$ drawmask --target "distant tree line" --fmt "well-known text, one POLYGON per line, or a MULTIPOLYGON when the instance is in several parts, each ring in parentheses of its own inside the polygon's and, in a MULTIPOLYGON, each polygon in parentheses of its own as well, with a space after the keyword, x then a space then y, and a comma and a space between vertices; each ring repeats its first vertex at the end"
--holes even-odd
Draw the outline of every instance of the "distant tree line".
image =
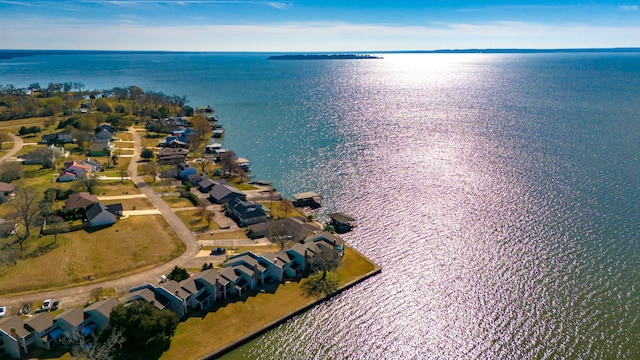
POLYGON ((80 106, 106 114, 115 113, 122 116, 131 115, 141 118, 165 118, 171 116, 191 116, 194 112, 193 108, 186 105, 187 101, 186 96, 172 95, 167 95, 161 92, 145 91, 138 86, 116 87, 111 89, 86 91, 83 83, 76 82, 50 83, 45 87, 36 82, 24 88, 19 88, 11 84, 0 85, 0 121, 37 117, 62 116, 70 116, 76 108, 80 106))

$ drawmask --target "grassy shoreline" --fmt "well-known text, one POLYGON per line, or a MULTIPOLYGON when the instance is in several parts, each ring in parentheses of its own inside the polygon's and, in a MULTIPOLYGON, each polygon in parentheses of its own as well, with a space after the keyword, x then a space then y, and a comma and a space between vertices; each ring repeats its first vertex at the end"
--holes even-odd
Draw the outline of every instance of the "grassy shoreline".
POLYGON ((338 269, 341 280, 339 290, 334 294, 321 298, 314 299, 305 297, 300 287, 301 282, 290 282, 280 285, 272 292, 254 292, 248 298, 233 302, 216 305, 213 311, 200 311, 192 312, 187 319, 181 322, 172 340, 170 349, 162 355, 161 359, 167 360, 191 358, 196 359, 212 359, 220 356, 242 345, 298 315, 327 300, 362 281, 381 272, 381 269, 370 260, 353 248, 347 247, 345 251, 345 255, 338 269))

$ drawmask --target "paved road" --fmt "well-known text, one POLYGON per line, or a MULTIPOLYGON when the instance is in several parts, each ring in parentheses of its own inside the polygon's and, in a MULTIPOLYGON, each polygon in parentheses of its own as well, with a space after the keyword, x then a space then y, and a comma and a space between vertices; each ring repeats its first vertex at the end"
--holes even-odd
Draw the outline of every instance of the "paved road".
MULTIPOLYGON (((123 292, 134 286, 150 283, 158 283, 160 275, 168 273, 175 265, 182 266, 197 256, 200 248, 196 237, 177 216, 172 210, 143 180, 137 173, 137 164, 140 158, 141 145, 140 138, 136 131, 131 127, 135 148, 132 160, 128 168, 130 176, 143 193, 163 216, 181 240, 186 245, 186 251, 178 258, 149 270, 117 279, 106 281, 96 281, 86 285, 51 291, 47 291, 2 298, 2 306, 9 306, 13 311, 26 302, 32 302, 48 298, 60 299, 64 307, 70 307, 84 304, 90 297, 91 291, 98 287, 115 289, 119 292, 123 292)), ((0 159, 1 161, 14 155, 19 151, 23 143, 19 137, 14 137, 14 148, 0 159)), ((96 236, 101 235, 97 231, 96 236)))

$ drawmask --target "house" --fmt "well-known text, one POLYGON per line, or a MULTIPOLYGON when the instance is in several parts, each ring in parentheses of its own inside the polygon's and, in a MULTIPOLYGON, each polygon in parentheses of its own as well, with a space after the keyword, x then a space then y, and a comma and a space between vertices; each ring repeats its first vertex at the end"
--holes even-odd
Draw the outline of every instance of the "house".
POLYGON ((122 217, 123 215, 123 205, 120 203, 117 203, 113 204, 107 205, 107 210, 118 217, 122 217))
POLYGON ((189 149, 177 148, 163 148, 158 152, 157 157, 157 163, 162 165, 171 164, 181 163, 185 162, 187 157, 189 153, 189 149))
POLYGON ((32 333, 26 329, 24 319, 14 315, 0 319, 0 350, 3 349, 5 353, 14 358, 19 359, 21 353, 28 354, 28 346, 34 342, 34 338, 32 333))
POLYGON ((178 128, 172 131, 172 134, 180 138, 184 139, 189 136, 193 136, 197 133, 193 130, 189 128, 184 128, 180 127, 182 128, 178 128))
POLYGON ((110 156, 110 155, 114 148, 114 144, 111 144, 110 139, 104 139, 96 138, 93 142, 90 148, 89 153, 90 156, 110 156))
POLYGON ((64 171, 67 172, 72 173, 76 175, 76 178, 82 178, 87 174, 88 174, 92 172, 92 166, 81 163, 74 160, 71 161, 64 164, 64 171))
POLYGON ((109 133, 113 134, 117 133, 116 132, 112 125, 108 123, 104 122, 106 123, 100 123, 102 124, 98 125, 98 128, 107 130, 109 133))
MULTIPOLYGON (((33 343, 38 347, 49 350, 56 344, 59 336, 63 332, 56 332, 55 337, 51 334, 54 329, 54 323, 53 319, 49 313, 43 312, 44 313, 39 313, 29 318, 25 322, 25 329, 33 334, 33 343)), ((27 340, 27 346, 29 346, 29 342, 27 340)))
POLYGON ((79 208, 85 208, 93 204, 98 202, 98 198, 95 196, 87 192, 79 192, 77 193, 72 193, 69 197, 65 202, 64 208, 68 210, 79 208))
POLYGON ((223 184, 217 184, 219 185, 213 186, 212 190, 208 193, 211 201, 215 203, 220 204, 228 202, 235 198, 239 198, 241 200, 246 200, 246 195, 242 192, 237 189, 227 185, 223 184))
POLYGON ((97 329, 97 325, 91 322, 90 316, 81 308, 73 308, 66 310, 55 317, 54 320, 56 327, 50 335, 53 336, 56 331, 60 331, 60 333, 71 333, 75 332, 80 334, 85 337, 93 333, 97 329))
POLYGON ((267 214, 261 205, 254 202, 241 200, 240 198, 234 197, 228 202, 227 211, 237 222, 240 226, 244 226, 266 222, 267 220, 267 214))
POLYGON ((221 275, 218 271, 213 269, 210 269, 194 274, 193 279, 195 280, 204 286, 208 294, 210 294, 210 300, 214 301, 222 299, 226 299, 229 291, 229 280, 221 276, 221 275))
POLYGON ((344 240, 335 234, 327 231, 321 231, 323 232, 316 233, 308 236, 304 241, 305 244, 310 244, 317 243, 321 244, 324 243, 328 244, 333 247, 340 252, 344 252, 344 240))
POLYGON ((101 202, 97 202, 89 207, 86 212, 87 221, 88 221, 91 227, 95 227, 115 224, 117 220, 117 216, 108 210, 107 206, 101 202))
POLYGON ((101 164, 97 161, 93 160, 89 157, 79 162, 80 164, 85 165, 90 167, 92 173, 100 170, 101 168, 101 164))
POLYGON ((53 144, 52 144, 47 147, 52 151, 54 158, 64 158, 69 157, 70 153, 70 152, 64 149, 64 147, 53 144))
POLYGON ((198 186, 199 183, 204 180, 208 178, 207 176, 201 173, 197 173, 195 174, 189 175, 188 174, 187 179, 192 186, 198 186))
POLYGON ((16 186, 12 184, 3 182, 0 182, 0 203, 4 203, 4 202, 12 200, 15 196, 15 192, 16 186))
POLYGON ((66 182, 75 181, 77 178, 76 174, 66 171, 62 171, 58 176, 58 177, 56 181, 59 182, 66 182))
POLYGON ((267 258, 262 256, 259 256, 249 251, 231 257, 224 265, 233 267, 242 266, 248 267, 252 272, 256 281, 254 287, 258 285, 264 285, 269 280, 281 282, 283 278, 283 272, 282 265, 267 258))
POLYGON ((180 288, 179 284, 174 281, 170 281, 159 286, 148 284, 130 289, 128 294, 120 298, 121 303, 129 303, 133 301, 141 300, 148 301, 160 310, 169 309, 175 312, 179 318, 183 318, 187 312, 187 302, 186 297, 190 295, 189 293, 180 288))
POLYGON ((272 227, 281 227, 283 233, 291 237, 291 241, 296 242, 301 241, 310 235, 321 230, 314 222, 306 222, 303 217, 299 216, 300 217, 294 217, 281 219, 250 225, 248 227, 249 233, 253 238, 264 237, 268 236, 272 227))
POLYGON ((58 144, 73 143, 73 139, 70 133, 71 132, 65 131, 64 131, 56 133, 43 135, 42 138, 42 142, 46 143, 47 144, 58 144))
POLYGON ((302 193, 294 194, 293 197, 294 198, 293 205, 297 207, 310 207, 314 209, 321 207, 322 197, 314 192, 304 192, 302 193))
POLYGON ((222 184, 218 181, 215 181, 209 178, 205 178, 200 181, 197 185, 199 191, 203 193, 207 193, 212 190, 214 186, 222 184))
POLYGON ((108 324, 111 311, 114 307, 120 304, 118 300, 114 298, 110 298, 108 299, 96 302, 89 306, 84 309, 84 311, 90 318, 92 323, 96 324, 98 332, 104 330, 108 324))
POLYGON ((99 128, 101 129, 97 131, 95 135, 96 139, 109 140, 115 140, 116 136, 111 132, 108 130, 104 128, 99 128))
POLYGON ((352 228, 357 226, 354 218, 344 213, 340 212, 336 212, 328 215, 331 220, 329 224, 335 229, 337 233, 344 233, 350 231, 352 228))

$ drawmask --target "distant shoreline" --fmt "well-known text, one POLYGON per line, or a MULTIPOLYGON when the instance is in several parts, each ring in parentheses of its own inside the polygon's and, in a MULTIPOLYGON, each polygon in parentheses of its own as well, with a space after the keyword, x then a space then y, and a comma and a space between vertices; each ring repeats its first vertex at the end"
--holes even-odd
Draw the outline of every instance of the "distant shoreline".
POLYGON ((270 56, 266 59, 271 60, 359 60, 378 59, 382 59, 382 57, 374 55, 356 54, 289 54, 287 55, 280 55, 270 56))
MULTIPOLYGON (((516 48, 510 49, 450 49, 428 50, 392 50, 343 52, 317 52, 307 53, 311 55, 326 56, 331 54, 340 55, 356 55, 363 56, 367 53, 386 54, 469 54, 477 53, 490 54, 525 54, 568 53, 640 53, 640 47, 618 47, 616 48, 569 48, 547 49, 520 49, 516 48)), ((229 51, 172 51, 150 50, 30 50, 0 49, 0 60, 7 60, 15 58, 43 55, 80 55, 84 54, 93 55, 134 54, 231 54, 266 54, 276 56, 293 55, 293 52, 270 52, 258 51, 254 52, 250 51, 245 52, 229 51)))

